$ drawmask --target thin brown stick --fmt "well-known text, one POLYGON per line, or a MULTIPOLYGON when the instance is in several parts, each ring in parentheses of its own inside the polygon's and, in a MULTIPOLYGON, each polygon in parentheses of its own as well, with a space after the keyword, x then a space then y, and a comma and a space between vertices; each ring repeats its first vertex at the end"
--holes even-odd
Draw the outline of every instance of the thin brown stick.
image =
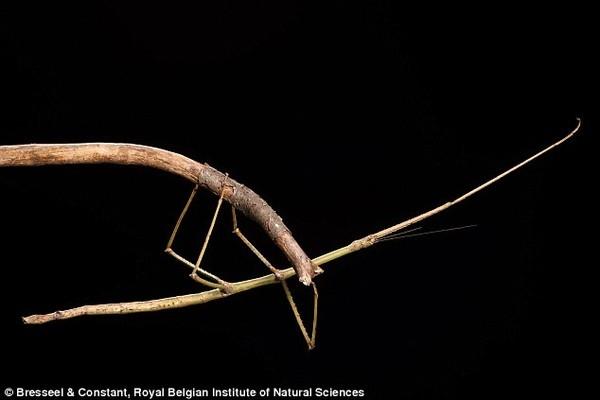
POLYGON ((173 244, 182 222, 194 199, 198 189, 200 185, 196 184, 179 216, 174 228, 172 232, 165 250, 167 252, 172 249, 173 244))
MULTIPOLYGON (((299 328, 310 350, 313 349, 315 344, 314 339, 316 335, 316 320, 313 321, 313 333, 311 338, 308 338, 307 332, 292 295, 286 282, 283 278, 280 271, 272 265, 270 261, 251 243, 241 231, 238 226, 235 208, 231 207, 232 213, 233 232, 251 251, 274 275, 281 282, 286 298, 290 305, 296 321, 299 328)), ((317 301, 319 297, 315 297, 314 308, 318 306, 317 301)), ((316 292, 316 286, 314 281, 312 285, 316 292)), ((313 315, 316 319, 316 310, 313 315)))
POLYGON ((313 282, 312 286, 314 295, 313 296, 313 318, 311 338, 312 347, 314 348, 316 345, 317 327, 318 317, 318 313, 319 295, 317 287, 315 283, 313 282))
MULTIPOLYGON (((197 274, 191 274, 192 279, 197 282, 207 287, 221 289, 225 290, 228 283, 208 271, 202 269, 198 269, 202 274, 220 283, 215 283, 207 280, 201 277, 197 274)), ((178 254, 172 249, 167 249, 165 252, 184 264, 185 265, 192 268, 192 270, 195 269, 195 264, 194 264, 178 254)))
MULTIPOLYGON (((155 311, 173 308, 177 308, 206 303, 215 300, 234 294, 254 289, 263 286, 280 282, 274 275, 270 274, 265 276, 231 284, 230 292, 226 293, 216 289, 194 294, 147 301, 94 305, 90 305, 42 315, 34 315, 23 318, 24 322, 30 324, 38 324, 56 320, 66 319, 84 315, 118 314, 155 311)), ((455 205, 530 162, 563 143, 574 135, 579 129, 582 123, 578 118, 578 124, 571 132, 562 139, 511 168, 451 201, 400 223, 353 242, 348 245, 325 254, 312 260, 314 264, 318 266, 373 245, 380 239, 434 215, 455 205)), ((283 279, 288 279, 296 274, 293 268, 281 270, 283 279)))
POLYGON ((286 281, 282 280, 281 282, 284 292, 292 311, 295 318, 296 322, 299 327, 302 334, 308 346, 309 350, 313 350, 315 345, 313 342, 311 337, 309 336, 301 316, 293 298, 293 296, 286 281))
MULTIPOLYGON (((221 192, 216 208, 214 213, 208 230, 204 241, 199 255, 192 272, 190 277, 194 278, 197 276, 197 272, 200 268, 200 266, 204 256, 209 242, 216 223, 217 218, 223 201, 223 192, 221 192)), ((226 283, 220 279, 217 281, 222 284, 226 283)))
POLYGON ((236 213, 235 208, 231 207, 232 215, 233 229, 232 233, 236 235, 251 251, 276 277, 281 278, 280 271, 271 264, 267 259, 246 237, 241 231, 238 226, 236 213))
POLYGON ((85 143, 83 144, 40 144, 0 146, 0 167, 34 166, 80 164, 100 164, 139 165, 159 169, 182 177, 200 185, 217 196, 221 196, 243 214, 258 223, 284 254, 297 273, 301 282, 309 286, 315 273, 315 267, 276 212, 259 196, 253 191, 206 164, 202 164, 179 154, 162 149, 142 145, 111 143, 85 143))
MULTIPOLYGON (((197 266, 175 252, 172 248, 175 239, 182 222, 197 192, 199 185, 196 184, 179 216, 168 242, 165 252, 186 265, 191 266, 194 270, 197 266)), ((203 278, 195 273, 192 275, 192 279, 201 284, 211 288, 219 288, 225 290, 227 289, 227 283, 215 275, 198 267, 197 271, 219 283, 214 283, 203 278)))
POLYGON ((325 259, 333 258, 331 259, 339 258, 339 254, 346 255, 353 252, 369 247, 385 237, 431 217, 463 201, 503 178, 563 143, 572 137, 581 128, 581 119, 577 118, 577 126, 570 132, 565 137, 516 165, 455 199, 414 217, 357 240, 342 248, 333 251, 322 256, 325 259))

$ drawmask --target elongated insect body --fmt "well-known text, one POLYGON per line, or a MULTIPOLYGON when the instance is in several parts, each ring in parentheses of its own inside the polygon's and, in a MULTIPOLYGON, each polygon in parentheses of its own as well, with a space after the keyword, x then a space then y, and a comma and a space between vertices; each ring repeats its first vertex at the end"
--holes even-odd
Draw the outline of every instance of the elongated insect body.
POLYGON ((0 146, 0 167, 23 166, 38 166, 55 164, 91 164, 108 163, 124 165, 140 165, 160 169, 183 177, 197 184, 192 192, 171 235, 166 251, 193 269, 191 278, 213 289, 193 294, 145 301, 88 305, 51 313, 31 315, 23 318, 26 324, 39 324, 87 315, 122 314, 163 310, 201 304, 267 285, 280 283, 306 342, 311 350, 315 345, 317 323, 318 291, 312 279, 324 264, 387 240, 410 236, 408 228, 464 201, 567 141, 580 129, 581 123, 579 118, 576 127, 564 137, 456 198, 406 220, 353 241, 347 245, 321 255, 310 260, 296 241, 277 213, 255 192, 208 165, 199 163, 181 155, 161 149, 139 145, 105 143, 0 146), (271 272, 263 277, 229 283, 199 267, 223 200, 232 204, 233 231, 271 272), (171 247, 181 221, 200 186, 220 197, 203 246, 196 264, 186 260, 174 252, 171 247), (259 224, 289 260, 292 268, 276 269, 245 236, 237 227, 236 209, 259 224), (297 274, 301 283, 313 286, 313 321, 311 333, 306 329, 285 280, 297 274), (217 282, 206 281, 198 273, 217 282))
POLYGON ((13 167, 78 164, 103 164, 138 165, 160 169, 181 176, 218 196, 221 196, 235 208, 260 225, 265 232, 284 254, 298 275, 299 281, 306 285, 310 285, 317 269, 316 265, 307 256, 281 218, 263 199, 248 187, 239 183, 216 169, 206 164, 202 164, 179 154, 162 149, 141 145, 113 143, 87 143, 83 144, 40 144, 0 146, 0 167, 13 167))

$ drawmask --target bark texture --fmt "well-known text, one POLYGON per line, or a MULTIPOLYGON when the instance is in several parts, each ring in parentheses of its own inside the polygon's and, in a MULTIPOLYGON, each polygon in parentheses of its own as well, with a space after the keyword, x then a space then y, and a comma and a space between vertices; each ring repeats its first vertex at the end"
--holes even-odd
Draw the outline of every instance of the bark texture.
POLYGON ((182 155, 162 149, 141 145, 113 143, 86 143, 84 144, 40 144, 0 146, 0 167, 12 167, 77 164, 104 164, 139 165, 159 169, 182 177, 199 185, 218 196, 223 195, 224 199, 245 215, 259 224, 285 255, 303 284, 310 285, 315 274, 316 267, 297 242, 278 214, 260 197, 254 191, 206 164, 199 163, 182 155))

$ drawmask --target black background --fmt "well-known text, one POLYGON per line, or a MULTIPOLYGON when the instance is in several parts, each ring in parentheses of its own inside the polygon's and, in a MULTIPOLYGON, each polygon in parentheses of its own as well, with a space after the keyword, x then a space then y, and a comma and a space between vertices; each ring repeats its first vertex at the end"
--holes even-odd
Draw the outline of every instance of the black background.
MULTIPOLYGON (((176 151, 219 168, 257 191, 280 213, 308 254, 313 257, 447 201, 563 136, 582 116, 585 129, 576 139, 467 202, 422 224, 427 229, 477 223, 477 229, 386 243, 332 263, 318 280, 321 296, 318 348, 308 353, 279 287, 267 287, 210 304, 174 311, 113 317, 90 317, 38 326, 22 326, 20 316, 86 304, 155 298, 199 291, 185 267, 161 252, 192 185, 162 172, 133 167, 93 166, 0 170, 2 378, 3 386, 139 384, 331 386, 365 388, 369 398, 538 398, 552 394, 570 395, 585 391, 593 372, 584 365, 590 358, 591 262, 583 256, 591 157, 584 154, 593 135, 594 117, 589 99, 596 89, 590 10, 511 7, 415 10, 378 2, 360 5, 333 2, 315 7, 299 2, 218 2, 200 5, 99 2, 2 4, 2 111, 0 144, 104 141, 142 143, 176 151)), ((230 233, 229 213, 223 213, 205 260, 207 268, 229 280, 264 274, 263 268, 230 233)), ((174 247, 190 259, 196 255, 217 199, 204 193, 198 198, 174 247)), ((253 223, 243 219, 242 228, 279 265, 282 258, 253 223)), ((292 288, 306 313, 310 307, 310 294, 294 283, 292 288)))

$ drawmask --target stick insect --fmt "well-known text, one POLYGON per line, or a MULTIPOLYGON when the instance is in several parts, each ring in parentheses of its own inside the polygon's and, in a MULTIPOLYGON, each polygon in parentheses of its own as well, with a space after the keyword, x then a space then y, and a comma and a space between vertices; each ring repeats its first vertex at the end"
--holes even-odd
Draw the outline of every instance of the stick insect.
POLYGON ((354 241, 347 245, 312 259, 308 257, 276 212, 255 192, 207 164, 202 164, 179 154, 162 149, 134 144, 101 143, 22 145, 0 146, 0 167, 9 167, 107 163, 125 165, 138 165, 160 169, 180 176, 194 183, 194 187, 174 226, 164 251, 191 269, 190 278, 210 289, 198 293, 144 301, 81 306, 67 310, 23 317, 25 324, 38 324, 86 315, 121 314, 156 311, 205 303, 270 284, 281 284, 301 332, 309 348, 314 348, 316 343, 318 300, 318 291, 313 279, 322 272, 321 266, 331 261, 406 233, 407 228, 433 216, 463 201, 567 141, 581 128, 581 121, 578 117, 576 127, 561 139, 482 184, 454 199, 414 217, 354 241), (251 251, 271 273, 261 277, 237 282, 227 282, 203 268, 201 264, 224 201, 230 204, 233 234, 251 251), (175 253, 173 247, 180 226, 199 189, 209 190, 219 198, 199 254, 194 263, 175 253), (275 268, 239 228, 237 215, 238 211, 256 222, 284 254, 292 268, 282 269, 275 268), (296 275, 302 284, 313 287, 313 316, 311 333, 306 329, 286 281, 296 275))

